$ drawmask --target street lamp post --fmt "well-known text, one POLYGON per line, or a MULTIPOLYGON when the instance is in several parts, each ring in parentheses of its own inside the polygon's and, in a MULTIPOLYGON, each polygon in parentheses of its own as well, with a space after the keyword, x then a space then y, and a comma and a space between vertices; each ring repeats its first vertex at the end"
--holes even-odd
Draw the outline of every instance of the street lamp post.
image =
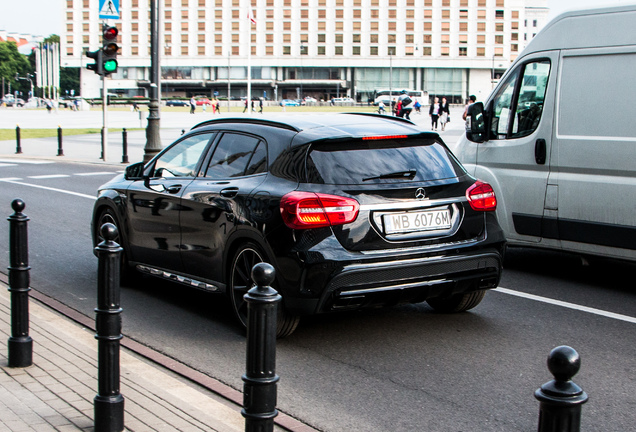
POLYGON ((153 158, 161 149, 160 132, 160 115, 159 111, 160 105, 160 70, 159 47, 159 9, 158 0, 150 0, 151 36, 151 75, 150 96, 148 122, 146 130, 146 144, 144 150, 144 163, 153 158))

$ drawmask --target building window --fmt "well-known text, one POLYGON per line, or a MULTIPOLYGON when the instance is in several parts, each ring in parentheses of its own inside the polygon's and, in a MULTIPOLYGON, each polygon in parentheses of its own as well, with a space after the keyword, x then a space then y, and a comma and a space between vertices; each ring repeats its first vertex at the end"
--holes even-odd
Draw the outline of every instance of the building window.
POLYGON ((495 13, 495 18, 498 19, 504 19, 504 10, 496 10, 495 13))
POLYGON ((326 55, 326 50, 325 46, 318 46, 317 49, 317 55, 326 55))
POLYGON ((432 48, 430 47, 423 47, 422 52, 423 56, 431 56, 432 54, 432 48))
POLYGON ((335 55, 343 55, 343 47, 341 46, 336 46, 335 49, 335 55))
POLYGON ((352 49, 352 55, 360 55, 360 46, 353 46, 352 49))
POLYGON ((387 48, 387 54, 390 55, 396 55, 396 47, 394 46, 387 48))
POLYGON ((291 53, 291 47, 289 46, 283 46, 283 55, 290 55, 291 53))
POLYGON ((205 47, 203 46, 198 46, 198 55, 202 56, 205 55, 205 47))
POLYGON ((266 55, 269 56, 273 56, 274 54, 274 48, 275 47, 267 45, 269 46, 266 46, 266 55))
POLYGON ((477 47, 477 51, 476 52, 478 57, 485 57, 485 47, 477 47))
POLYGON ((459 55, 460 57, 464 57, 467 56, 467 48, 465 47, 460 47, 459 50, 459 55))
POLYGON ((373 56, 377 56, 378 54, 378 47, 376 46, 371 46, 370 49, 370 55, 373 56))

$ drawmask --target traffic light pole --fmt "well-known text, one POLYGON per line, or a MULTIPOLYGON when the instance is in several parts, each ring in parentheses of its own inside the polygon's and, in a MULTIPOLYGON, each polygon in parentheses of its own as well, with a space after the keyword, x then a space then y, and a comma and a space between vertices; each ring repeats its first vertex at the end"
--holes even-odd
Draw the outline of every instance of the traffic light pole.
POLYGON ((105 162, 107 161, 108 133, 108 123, 107 112, 108 114, 107 105, 108 101, 107 84, 107 76, 103 75, 102 78, 102 105, 103 111, 102 146, 102 155, 101 159, 105 162))

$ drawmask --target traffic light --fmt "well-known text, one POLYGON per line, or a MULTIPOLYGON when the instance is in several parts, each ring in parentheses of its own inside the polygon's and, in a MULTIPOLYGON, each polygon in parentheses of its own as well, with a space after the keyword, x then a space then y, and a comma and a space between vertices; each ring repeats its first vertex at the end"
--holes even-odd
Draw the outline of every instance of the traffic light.
POLYGON ((103 27, 102 40, 103 44, 101 52, 101 57, 100 61, 103 75, 109 75, 117 71, 118 64, 117 60, 117 56, 119 49, 119 47, 116 42, 118 34, 118 29, 113 26, 104 25, 103 27))
POLYGON ((99 75, 103 75, 102 62, 102 51, 100 50, 89 52, 87 50, 86 55, 87 57, 94 60, 96 62, 91 64, 87 64, 86 68, 93 71, 99 75))

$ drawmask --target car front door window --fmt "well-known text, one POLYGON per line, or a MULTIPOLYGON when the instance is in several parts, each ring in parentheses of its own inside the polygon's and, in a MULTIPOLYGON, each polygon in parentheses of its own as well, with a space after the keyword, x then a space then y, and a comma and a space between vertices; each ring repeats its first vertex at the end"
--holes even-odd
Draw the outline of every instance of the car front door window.
POLYGON ((179 142, 173 146, 157 159, 154 170, 154 177, 161 177, 165 178, 174 177, 194 177, 196 174, 196 167, 212 135, 208 133, 191 136, 179 142))

